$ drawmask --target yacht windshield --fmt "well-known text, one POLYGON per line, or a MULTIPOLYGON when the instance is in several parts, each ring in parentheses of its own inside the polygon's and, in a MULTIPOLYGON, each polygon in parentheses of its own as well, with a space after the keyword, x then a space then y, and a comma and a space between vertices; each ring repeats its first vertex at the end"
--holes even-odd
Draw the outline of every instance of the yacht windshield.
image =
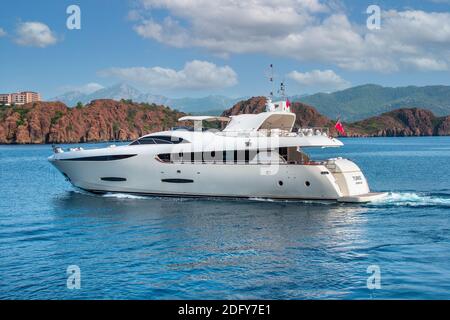
POLYGON ((130 145, 136 145, 155 144, 173 144, 186 143, 187 141, 181 138, 172 136, 147 136, 139 139, 131 143, 130 145))

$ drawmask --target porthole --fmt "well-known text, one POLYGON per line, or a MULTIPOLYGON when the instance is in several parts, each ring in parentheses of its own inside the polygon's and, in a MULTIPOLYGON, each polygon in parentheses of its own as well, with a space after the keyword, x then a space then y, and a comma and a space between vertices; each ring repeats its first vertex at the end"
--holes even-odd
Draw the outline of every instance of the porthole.
POLYGON ((283 186, 283 181, 279 180, 281 181, 278 181, 279 186, 283 186))
POLYGON ((308 187, 311 185, 309 181, 305 181, 305 185, 308 187))

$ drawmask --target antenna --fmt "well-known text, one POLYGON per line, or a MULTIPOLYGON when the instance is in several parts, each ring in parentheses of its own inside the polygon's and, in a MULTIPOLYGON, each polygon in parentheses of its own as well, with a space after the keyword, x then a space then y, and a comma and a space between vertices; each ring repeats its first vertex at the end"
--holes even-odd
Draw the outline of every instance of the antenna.
POLYGON ((285 92, 286 90, 285 86, 284 81, 280 83, 280 90, 279 88, 278 92, 284 100, 285 96, 285 92))
POLYGON ((269 80, 271 84, 271 88, 270 97, 273 98, 273 89, 274 85, 273 87, 274 79, 274 73, 273 64, 270 64, 270 73, 269 80))

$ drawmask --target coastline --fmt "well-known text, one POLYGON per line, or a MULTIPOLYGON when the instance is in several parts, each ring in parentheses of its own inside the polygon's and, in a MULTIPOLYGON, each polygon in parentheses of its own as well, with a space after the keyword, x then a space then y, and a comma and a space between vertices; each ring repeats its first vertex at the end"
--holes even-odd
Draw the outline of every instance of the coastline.
MULTIPOLYGON (((74 146, 82 144, 83 145, 87 144, 91 145, 102 144, 124 143, 129 143, 134 140, 127 140, 121 141, 113 140, 109 141, 105 140, 106 141, 95 141, 79 142, 57 143, 0 143, 0 147, 3 146, 47 146, 51 147, 53 145, 74 145, 74 146)), ((339 136, 334 138, 346 140, 347 139, 351 140, 356 139, 380 139, 384 138, 393 139, 406 138, 404 139, 421 138, 434 138, 441 137, 443 138, 450 137, 450 135, 430 135, 426 136, 339 136)))
MULTIPOLYGON (((132 141, 146 134, 167 130, 178 125, 187 125, 177 120, 187 114, 163 105, 148 104, 122 100, 118 101, 108 99, 92 100, 88 105, 71 108, 60 102, 38 102, 17 106, 4 107, 0 108, 0 144, 10 145, 39 144, 118 143, 132 141)), ((450 116, 437 117, 430 110, 414 108, 403 108, 384 113, 377 116, 354 122, 343 122, 347 137, 393 137, 426 136, 450 136, 450 116)), ((334 127, 337 122, 320 113, 312 106, 299 102, 292 102, 290 111, 296 114, 295 127, 306 128, 327 128, 331 136, 339 137, 334 127)), ((265 112, 266 97, 253 97, 246 100, 241 101, 223 112, 222 116, 228 117, 243 114, 253 114, 265 112)))

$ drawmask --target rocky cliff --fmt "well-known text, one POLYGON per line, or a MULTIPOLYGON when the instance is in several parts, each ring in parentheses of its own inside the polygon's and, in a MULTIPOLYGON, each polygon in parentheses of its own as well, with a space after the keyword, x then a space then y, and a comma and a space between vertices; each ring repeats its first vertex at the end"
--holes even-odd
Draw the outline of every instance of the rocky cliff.
POLYGON ((348 135, 351 136, 431 136, 435 135, 439 136, 450 135, 450 116, 442 117, 436 117, 431 111, 417 108, 403 108, 388 112, 379 116, 373 117, 360 121, 352 123, 348 125, 348 135))
POLYGON ((95 100, 86 106, 74 108, 69 108, 61 102, 42 102, 12 107, 0 107, 0 143, 6 144, 15 143, 19 144, 91 142, 121 140, 133 140, 145 134, 170 128, 176 124, 178 118, 185 114, 169 109, 168 107, 151 104, 139 104, 125 101, 103 100, 95 100))

